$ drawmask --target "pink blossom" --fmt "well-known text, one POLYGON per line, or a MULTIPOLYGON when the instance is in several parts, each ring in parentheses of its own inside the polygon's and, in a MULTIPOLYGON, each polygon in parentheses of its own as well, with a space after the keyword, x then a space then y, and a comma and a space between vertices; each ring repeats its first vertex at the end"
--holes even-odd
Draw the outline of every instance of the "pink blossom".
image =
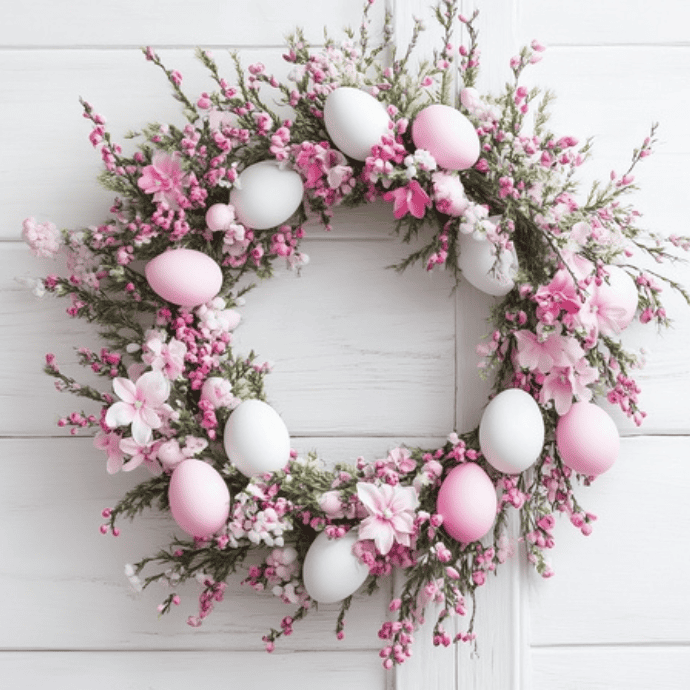
POLYGON ((184 364, 187 348, 184 343, 172 337, 169 343, 165 343, 165 334, 159 331, 150 331, 147 335, 147 339, 143 347, 142 360, 155 371, 161 371, 170 381, 174 380, 183 374, 185 368, 184 364))
POLYGON ((123 467, 124 455, 119 446, 121 437, 118 433, 112 432, 106 433, 100 430, 93 439, 94 446, 98 449, 107 452, 107 472, 110 474, 115 474, 123 467))
POLYGON ((108 408, 104 422, 111 428, 132 425, 132 435, 137 443, 143 446, 148 444, 152 436, 152 430, 161 428, 163 421, 160 415, 161 408, 167 399, 170 391, 170 384, 160 371, 149 371, 138 378, 136 383, 129 379, 118 377, 113 380, 113 390, 121 400, 115 403, 108 408))
POLYGON ((126 454, 132 457, 122 466, 122 470, 126 472, 131 471, 143 464, 155 475, 161 474, 161 467, 157 460, 157 444, 143 443, 139 443, 134 437, 126 437, 121 439, 120 444, 120 449, 126 454))
POLYGON ((574 314, 578 312, 581 306, 581 302, 571 275, 566 269, 562 268, 557 271, 548 285, 539 287, 533 299, 538 303, 537 317, 546 323, 553 323, 560 314, 561 310, 565 310, 569 314, 574 314))
POLYGON ((528 330, 519 330, 514 333, 518 349, 516 357, 517 363, 522 367, 534 371, 539 371, 544 374, 549 373, 554 366, 563 367, 568 366, 578 361, 584 356, 584 352, 575 338, 563 336, 555 333, 542 337, 528 330))
POLYGON ((33 254, 38 257, 54 258, 60 249, 61 243, 61 236, 60 232, 52 222, 39 223, 32 217, 23 220, 22 232, 22 236, 29 246, 33 254))
POLYGON ((440 212, 451 216, 458 217, 462 216, 469 206, 469 201, 465 195, 464 188, 458 176, 453 174, 439 171, 432 174, 433 188, 433 197, 437 207, 440 212))
POLYGON ((240 400, 232 394, 232 384, 227 380, 221 377, 209 377, 204 383, 201 389, 201 399, 209 402, 214 409, 225 407, 231 408, 236 407, 240 400))
POLYGON ((544 404, 553 399, 557 413, 561 416, 567 413, 572 405, 574 395, 580 400, 589 401, 592 397, 592 392, 587 386, 598 380, 598 370, 587 363, 584 358, 572 366, 564 367, 554 367, 544 380, 540 394, 540 402, 544 404))
POLYGON ((394 215, 396 219, 400 219, 408 213, 419 219, 423 218, 426 212, 426 208, 431 206, 431 201, 429 196, 422 188, 416 180, 412 180, 407 186, 398 188, 384 194, 382 199, 394 203, 394 215))
POLYGON ((177 206, 178 199, 181 194, 184 181, 183 171, 179 161, 181 155, 177 152, 171 155, 159 151, 154 154, 150 165, 143 168, 141 177, 137 181, 138 186, 147 194, 152 194, 155 201, 163 201, 172 206, 177 206))
POLYGON ((319 499, 319 507, 329 518, 341 518, 345 517, 344 506, 340 496, 340 491, 332 490, 322 494, 319 499))
POLYGON ((367 510, 368 516, 361 523, 359 529, 359 540, 373 539, 377 549, 383 556, 389 553, 395 541, 404 546, 410 546, 410 538, 414 531, 415 511, 418 505, 417 493, 413 487, 397 485, 393 486, 386 484, 380 486, 360 481, 357 485, 358 498, 367 510))

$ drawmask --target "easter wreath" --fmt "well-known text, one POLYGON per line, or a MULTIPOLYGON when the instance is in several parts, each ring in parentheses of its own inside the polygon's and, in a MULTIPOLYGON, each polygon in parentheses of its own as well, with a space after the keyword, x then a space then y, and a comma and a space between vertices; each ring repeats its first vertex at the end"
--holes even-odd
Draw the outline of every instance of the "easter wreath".
POLYGON ((164 70, 187 119, 185 127, 151 124, 132 136, 140 142, 134 155, 126 156, 89 103, 81 101, 105 167, 100 181, 117 195, 109 220, 96 227, 60 232, 52 224, 26 219, 22 233, 37 256, 67 255, 68 277, 48 276, 36 283, 40 290, 69 298, 68 315, 97 323, 108 347, 78 350, 79 362, 109 381, 106 392, 62 374, 53 355, 47 355, 46 369, 60 389, 97 402, 101 413, 75 412, 58 421, 60 426, 97 429, 95 445, 107 454, 107 472, 131 471, 143 464, 151 474, 104 513, 103 533, 120 533, 116 523, 151 508, 168 511, 186 535, 125 570, 138 589, 160 581, 171 589, 159 609, 165 613, 180 602, 175 586, 192 578, 202 583, 198 612, 187 621, 198 626, 222 597, 229 576, 244 566, 248 586, 271 592, 296 608, 263 638, 268 649, 317 603, 343 601, 336 629, 340 638, 351 597, 365 582, 368 595, 393 568, 403 569, 404 582, 389 607, 394 619, 381 624, 382 660, 387 669, 409 657, 414 632, 430 602, 442 603, 434 631, 434 644, 473 639, 474 608, 464 631, 450 636, 446 619, 467 613, 475 592, 512 552, 506 526, 511 508, 519 513, 520 539, 540 575, 552 575, 545 553, 554 546, 554 516, 562 512, 586 535, 594 519, 575 498, 574 486, 606 471, 617 457, 619 437, 613 420, 591 400, 597 395, 619 405, 639 425, 644 417, 631 373, 641 359, 623 347, 618 336, 632 320, 668 324, 659 294, 664 281, 690 301, 681 285, 634 264, 634 257, 675 260, 674 248, 689 249, 688 237, 661 238, 636 227, 637 213, 620 199, 633 189, 632 169, 651 152, 654 131, 634 153, 628 171, 594 187, 579 201, 572 175, 587 158, 591 146, 547 130, 549 94, 520 85, 521 73, 544 49, 535 41, 510 61, 514 78, 499 95, 481 96, 474 87, 480 61, 474 18, 458 15, 456 0, 441 0, 434 12, 444 34, 440 49, 414 72, 408 66, 423 25, 417 21, 408 51, 381 65, 394 37, 387 16, 381 42, 371 45, 368 1, 359 33, 312 51, 299 31, 290 37, 284 59, 294 67, 283 84, 257 62, 244 71, 236 54, 237 85, 226 82, 209 52, 197 52, 218 88, 191 101, 181 88, 182 75, 166 68, 151 48, 145 57, 164 70), (277 257, 298 268, 308 262, 300 247, 305 220, 317 214, 328 230, 333 208, 377 201, 390 202, 400 239, 421 244, 397 268, 420 262, 429 270, 443 266, 498 299, 491 313, 492 334, 479 348, 483 367, 494 372, 494 393, 476 430, 450 434, 440 449, 394 448, 385 458, 326 468, 313 453, 303 458, 291 450, 288 430, 265 398, 266 365, 234 351, 232 337, 250 277, 267 278, 277 257), (459 19, 466 42, 453 47, 452 36, 459 19), (267 105, 266 91, 290 116, 279 115, 267 105), (260 564, 246 565, 248 555, 262 554, 260 564), (456 99, 452 90, 457 75, 462 86, 456 99), (271 187, 269 204, 261 190, 271 187))

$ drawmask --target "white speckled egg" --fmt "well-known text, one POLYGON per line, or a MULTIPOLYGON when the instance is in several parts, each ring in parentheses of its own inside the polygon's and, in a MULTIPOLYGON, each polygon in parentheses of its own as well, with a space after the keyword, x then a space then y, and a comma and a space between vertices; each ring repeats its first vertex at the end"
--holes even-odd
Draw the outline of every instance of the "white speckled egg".
POLYGON ((252 229, 263 230, 276 227, 289 219, 300 205, 303 195, 303 184, 300 175, 295 171, 282 168, 274 161, 262 161, 246 168, 239 176, 230 194, 230 202, 240 223, 252 229))
POLYGON ((303 566, 302 575, 305 588, 310 597, 320 603, 328 604, 340 601, 357 591, 367 578, 370 570, 353 554, 352 549, 357 540, 357 532, 352 530, 340 539, 329 539, 325 531, 320 533, 308 549, 303 566))
POLYGON ((230 415, 224 431, 224 447, 230 461, 247 477, 280 470, 288 463, 290 455, 290 439, 288 430, 282 419, 271 406, 260 400, 250 399, 242 402, 230 415))
POLYGON ((210 536, 223 527, 229 515, 230 497, 228 487, 220 474, 209 464, 201 460, 187 458, 175 468, 170 481, 168 495, 171 513, 178 525, 191 536, 201 538, 210 536))
POLYGON ((338 149, 354 160, 363 161, 370 156, 372 146, 379 144, 383 135, 389 132, 390 119, 383 104, 366 92, 353 87, 338 87, 327 96, 324 109, 324 124, 329 135, 338 149))
POLYGON ((533 397, 521 389, 514 388, 502 391, 491 400, 485 409, 480 423, 479 438, 482 453, 488 462, 499 471, 509 474, 518 474, 532 465, 538 458, 543 448, 545 433, 544 421, 539 407, 533 397))
POLYGON ((221 289, 223 278, 220 266, 210 257, 202 252, 184 248, 177 248, 164 252, 148 262, 145 268, 145 274, 150 287, 162 298, 176 305, 187 307, 195 307, 212 300, 221 289))

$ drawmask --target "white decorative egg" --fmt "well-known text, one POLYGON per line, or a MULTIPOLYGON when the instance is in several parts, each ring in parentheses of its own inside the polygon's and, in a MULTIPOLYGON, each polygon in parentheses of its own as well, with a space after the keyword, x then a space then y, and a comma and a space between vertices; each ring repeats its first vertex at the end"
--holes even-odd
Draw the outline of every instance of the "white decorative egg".
POLYGON ((265 402, 254 399, 244 400, 231 414, 224 429, 224 448, 230 460, 246 477, 278 471, 286 466, 290 457, 290 438, 286 425, 276 411, 265 402))
POLYGON ((480 142, 475 128, 471 121, 456 109, 442 104, 433 104, 423 109, 416 117, 412 126, 412 136, 415 146, 419 149, 424 149, 430 152, 440 167, 450 170, 464 170, 473 166, 479 158, 480 150, 480 142))
POLYGON ((339 87, 327 95, 324 110, 324 124, 329 135, 337 147, 348 156, 361 162, 371 155, 371 147, 381 142, 381 137, 389 132, 390 119, 383 104, 366 92, 353 87, 339 87))
POLYGON ((300 175, 295 171, 283 168, 275 161, 262 161, 246 168, 239 176, 230 194, 230 205, 234 207, 236 218, 245 226, 253 229, 262 230, 276 227, 289 219, 300 205, 303 195, 303 184, 300 175))
POLYGON ((502 391, 491 400, 485 409, 480 423, 479 438, 482 453, 488 462, 499 471, 508 474, 518 474, 532 465, 540 455, 544 445, 545 429, 543 418, 540 409, 533 397, 521 389, 514 388, 502 391))
POLYGON ((505 296, 514 286, 514 280, 517 274, 518 266, 517 256, 513 248, 507 256, 508 261, 496 261, 495 246, 486 238, 475 239, 472 234, 459 233, 459 248, 458 265, 463 275, 469 283, 481 291, 494 296, 505 296))
POLYGON ((212 258, 202 252, 184 248, 177 248, 164 252, 148 262, 145 268, 145 274, 150 287, 162 298, 174 304, 185 307, 195 307, 212 300, 218 293, 222 286, 223 277, 221 268, 212 258))
POLYGON ((228 487, 220 474, 209 464, 201 460, 187 459, 180 463, 173 472, 169 485, 168 496, 171 513, 178 525, 191 536, 201 538, 207 537, 214 534, 224 526, 229 516, 230 497, 228 487))
POLYGON ((308 549, 303 565, 302 576, 305 588, 310 597, 320 603, 328 604, 340 601, 357 591, 370 574, 368 568, 353 554, 352 549, 357 540, 357 533, 353 529, 341 538, 330 540, 325 532, 321 532, 308 549))

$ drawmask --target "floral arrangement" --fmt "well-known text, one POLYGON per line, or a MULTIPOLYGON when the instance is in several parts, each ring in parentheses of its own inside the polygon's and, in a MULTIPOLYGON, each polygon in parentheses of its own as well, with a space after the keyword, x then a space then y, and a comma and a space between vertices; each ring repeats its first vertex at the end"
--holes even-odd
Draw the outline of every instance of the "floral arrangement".
POLYGON ((187 622, 197 627, 223 597, 227 580, 238 570, 257 592, 267 590, 293 608, 263 639, 268 650, 318 603, 342 601, 336 632, 340 638, 351 597, 362 585, 369 595, 394 568, 402 569, 404 581, 379 632, 385 668, 405 661, 428 603, 440 604, 433 644, 473 640, 474 594, 514 551, 506 527, 510 511, 519 513, 520 541, 539 574, 552 576, 546 553, 554 546, 555 515, 562 513, 585 535, 596 518, 581 506, 574 490, 608 469, 617 457, 619 440, 615 424, 595 399, 607 399, 640 424, 644 418, 633 373, 642 359, 622 346, 620 335, 632 320, 668 325, 661 298, 664 283, 690 298, 680 285, 638 265, 647 255, 657 262, 676 259, 674 248, 689 249, 689 237, 659 237, 638 228, 638 213, 621 201, 633 188, 633 168, 652 151, 654 131, 633 154, 628 171, 579 194, 573 173, 588 157, 591 145, 548 131, 548 95, 521 85, 522 70, 541 59, 542 46, 534 42, 510 61, 514 78, 499 95, 481 95, 475 88, 480 56, 473 17, 459 16, 456 0, 440 0, 434 14, 445 34, 439 49, 413 73, 408 66, 423 27, 418 21, 408 50, 383 65, 393 39, 389 16, 378 44, 370 36, 369 0, 358 32, 313 51, 299 31, 289 38, 284 59, 293 66, 288 81, 278 82, 260 62, 243 69, 236 54, 237 84, 225 81, 208 51, 197 52, 218 88, 190 99, 182 89, 182 75, 165 67, 151 48, 145 58, 164 71, 187 118, 184 127, 151 124, 133 135, 137 151, 126 156, 90 103, 81 101, 104 166, 100 181, 117 195, 105 223, 74 231, 27 219, 22 233, 37 256, 66 255, 68 275, 43 277, 38 289, 69 300, 68 315, 97 324, 106 345, 99 351, 78 349, 80 363, 105 379, 102 388, 85 385, 62 373, 52 354, 44 367, 60 389, 97 403, 99 412, 76 411, 59 420, 58 426, 96 430, 94 444, 106 454, 108 473, 139 471, 142 481, 103 515, 102 533, 119 534, 119 522, 151 509, 170 513, 185 535, 125 570, 138 589, 159 581, 169 588, 160 612, 180 604, 177 585, 191 579, 202 584, 198 610, 187 622), (400 240, 417 245, 398 269, 421 263, 427 271, 444 267, 496 298, 490 335, 479 347, 480 368, 494 376, 494 393, 476 430, 450 433, 442 448, 393 448, 385 457, 329 467, 314 455, 298 456, 279 415, 265 400, 266 365, 232 347, 250 277, 268 279, 276 259, 298 269, 309 261, 299 248, 305 221, 318 215, 327 230, 335 207, 364 205, 378 199, 390 203, 400 240), (463 632, 450 636, 448 619, 469 616, 463 632), (464 43, 452 42, 459 21, 464 43))

